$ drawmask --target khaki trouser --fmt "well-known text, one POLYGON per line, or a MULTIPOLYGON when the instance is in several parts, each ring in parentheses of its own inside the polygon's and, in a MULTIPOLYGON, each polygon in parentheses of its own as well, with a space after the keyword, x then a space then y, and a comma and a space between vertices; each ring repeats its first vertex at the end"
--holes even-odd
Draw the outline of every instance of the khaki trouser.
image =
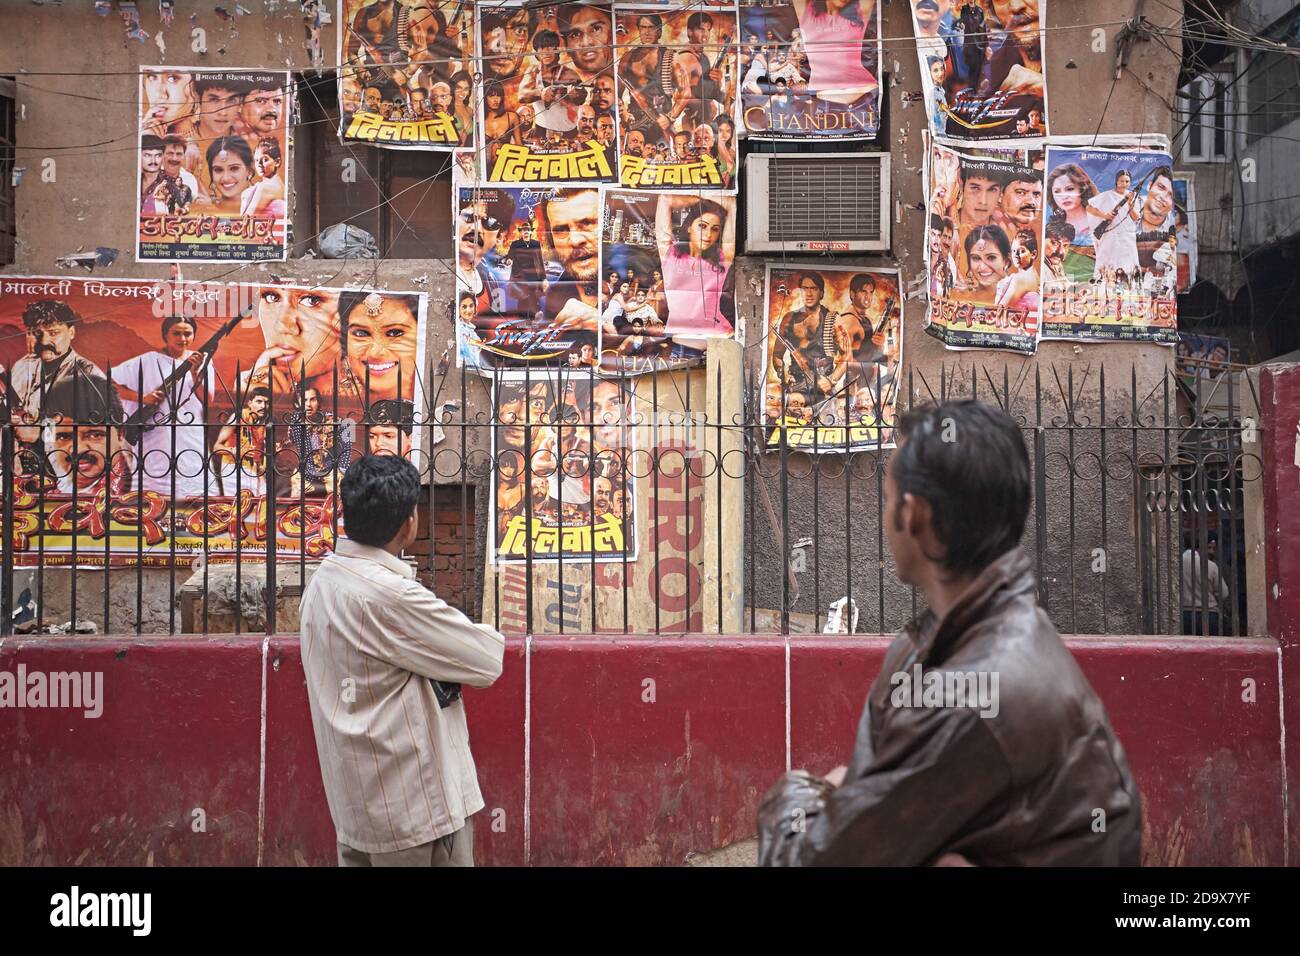
POLYGON ((338 842, 338 866, 346 867, 473 867, 472 820, 467 819, 462 829, 441 838, 410 848, 382 853, 367 853, 348 846, 338 842))

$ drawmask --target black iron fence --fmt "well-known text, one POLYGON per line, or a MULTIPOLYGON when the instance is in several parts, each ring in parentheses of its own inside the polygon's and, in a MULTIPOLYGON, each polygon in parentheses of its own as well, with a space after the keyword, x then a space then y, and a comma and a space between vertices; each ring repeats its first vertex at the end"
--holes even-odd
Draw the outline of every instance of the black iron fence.
POLYGON ((223 410, 203 395, 203 415, 154 417, 145 427, 125 416, 102 378, 103 404, 73 402, 79 414, 36 420, 16 414, 3 428, 3 562, 0 566, 0 630, 11 632, 269 633, 296 628, 296 594, 340 533, 339 481, 351 460, 363 453, 406 454, 438 493, 425 502, 416 570, 448 601, 508 632, 893 632, 916 613, 918 596, 895 579, 885 537, 883 485, 892 422, 909 405, 967 397, 998 404, 1020 424, 1032 462, 1035 501, 1024 543, 1036 563, 1040 601, 1063 633, 1246 634, 1245 490, 1260 477, 1253 395, 1239 393, 1245 377, 1083 365, 957 363, 930 373, 912 370, 858 402, 811 410, 784 394, 764 394, 761 368, 693 368, 612 380, 586 371, 489 379, 441 369, 419 388, 420 404, 370 394, 352 410, 340 405, 340 388, 284 392, 243 387, 223 410))

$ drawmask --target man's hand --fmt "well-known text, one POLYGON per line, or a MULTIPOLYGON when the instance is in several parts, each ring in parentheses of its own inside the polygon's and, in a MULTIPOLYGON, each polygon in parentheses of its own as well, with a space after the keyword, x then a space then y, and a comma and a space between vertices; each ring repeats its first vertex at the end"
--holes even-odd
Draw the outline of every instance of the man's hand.
POLYGON ((833 769, 826 774, 824 778, 830 785, 837 788, 842 785, 848 768, 844 764, 833 769))
POLYGON ((597 332, 600 319, 599 312, 595 307, 587 305, 578 299, 574 298, 568 300, 554 320, 554 326, 556 330, 597 332))
POLYGON ((1012 66, 1000 87, 1000 91, 1011 93, 1020 93, 1039 96, 1043 95, 1043 75, 1020 64, 1012 66))

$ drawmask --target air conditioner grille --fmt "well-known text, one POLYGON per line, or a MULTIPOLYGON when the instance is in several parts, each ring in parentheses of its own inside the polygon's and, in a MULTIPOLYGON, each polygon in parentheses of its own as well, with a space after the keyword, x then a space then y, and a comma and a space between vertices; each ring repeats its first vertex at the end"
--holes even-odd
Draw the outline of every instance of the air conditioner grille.
POLYGON ((769 235, 772 240, 875 240, 881 236, 881 169, 878 160, 856 157, 842 161, 806 160, 783 157, 769 165, 769 235))

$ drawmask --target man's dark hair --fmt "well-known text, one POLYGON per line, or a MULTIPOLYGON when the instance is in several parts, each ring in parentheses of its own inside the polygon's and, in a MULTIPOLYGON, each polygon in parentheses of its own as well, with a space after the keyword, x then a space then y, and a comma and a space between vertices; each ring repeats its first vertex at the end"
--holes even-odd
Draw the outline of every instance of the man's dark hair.
POLYGON ((111 383, 101 375, 83 373, 77 369, 72 377, 59 380, 46 391, 43 406, 43 415, 51 419, 60 419, 78 424, 120 424, 125 417, 119 396, 111 383))
POLYGON ((23 310, 22 319, 24 327, 30 330, 55 322, 62 322, 71 327, 76 326, 80 316, 68 304, 61 301, 49 299, 42 299, 31 303, 23 310))
POLYGON ((245 405, 250 400, 254 398, 261 397, 266 398, 269 402, 272 397, 270 389, 265 386, 258 386, 251 389, 247 394, 245 398, 245 405))
POLYGON ((373 547, 384 547, 391 542, 414 511, 419 497, 420 479, 417 469, 406 459, 391 455, 365 455, 350 465, 340 484, 345 533, 350 540, 373 547))
POLYGON ((392 399, 383 399, 369 405, 368 416, 370 424, 387 425, 396 425, 408 436, 413 435, 414 419, 414 404, 408 400, 392 399))
POLYGON ((804 279, 809 279, 817 286, 820 292, 824 295, 825 291, 825 282, 822 276, 818 272, 810 271, 805 271, 797 274, 794 281, 795 287, 801 287, 804 279))
POLYGON ((688 30, 694 30, 713 23, 713 19, 708 13, 702 12, 697 12, 692 14, 688 17, 687 26, 688 30))
POLYGON ((861 273, 854 276, 850 282, 850 294, 855 294, 865 287, 869 286, 874 290, 877 285, 877 280, 875 275, 868 273, 861 273))
POLYGON ((1076 234, 1075 226, 1063 218, 1052 218, 1045 224, 1045 237, 1072 243, 1076 234))
POLYGON ((1026 182, 1032 184, 1041 184, 1042 180, 1042 173, 1029 169, 1013 168, 1007 175, 1005 179, 1005 188, 1009 188, 1013 184, 1019 182, 1026 182))
POLYGON ((141 136, 140 151, 147 151, 151 150, 162 151, 164 147, 164 140, 160 137, 154 134, 147 133, 141 136))
POLYGON ((194 96, 200 100, 204 93, 216 90, 223 90, 240 96, 241 100, 246 94, 250 85, 248 81, 236 80, 230 80, 219 74, 206 74, 195 79, 193 84, 194 96))
MULTIPOLYGON (((935 535, 944 549, 941 555, 928 556, 951 574, 976 574, 1020 543, 1031 503, 1030 465, 1024 441, 1016 423, 999 408, 971 400, 923 405, 904 414, 897 427, 900 443, 889 465, 899 496, 910 493, 929 502, 935 535)), ((896 528, 900 517, 895 509, 896 528)))
POLYGON ((553 31, 546 29, 542 29, 533 37, 533 46, 534 50, 547 49, 553 48, 558 49, 561 44, 559 35, 553 31))

